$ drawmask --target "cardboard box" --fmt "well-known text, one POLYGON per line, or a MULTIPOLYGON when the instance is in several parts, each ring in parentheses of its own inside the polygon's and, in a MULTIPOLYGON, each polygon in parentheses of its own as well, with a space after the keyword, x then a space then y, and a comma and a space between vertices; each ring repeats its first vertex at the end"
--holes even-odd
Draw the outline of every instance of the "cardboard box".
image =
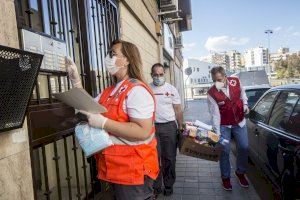
POLYGON ((181 146, 180 153, 185 155, 202 159, 218 162, 220 157, 221 152, 221 148, 219 147, 210 147, 199 144, 194 141, 194 139, 186 137, 182 137, 181 140, 181 146))

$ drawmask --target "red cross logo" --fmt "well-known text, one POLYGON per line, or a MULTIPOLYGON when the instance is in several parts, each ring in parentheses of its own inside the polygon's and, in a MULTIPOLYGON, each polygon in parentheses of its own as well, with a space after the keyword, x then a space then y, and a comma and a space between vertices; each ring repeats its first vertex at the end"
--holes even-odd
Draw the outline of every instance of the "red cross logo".
POLYGON ((231 86, 234 86, 232 87, 236 86, 237 83, 236 80, 230 80, 229 82, 231 86))
POLYGON ((124 86, 120 88, 120 92, 118 93, 121 93, 126 90, 128 86, 126 85, 124 85, 124 86))
POLYGON ((164 94, 168 97, 170 94, 167 92, 164 94))

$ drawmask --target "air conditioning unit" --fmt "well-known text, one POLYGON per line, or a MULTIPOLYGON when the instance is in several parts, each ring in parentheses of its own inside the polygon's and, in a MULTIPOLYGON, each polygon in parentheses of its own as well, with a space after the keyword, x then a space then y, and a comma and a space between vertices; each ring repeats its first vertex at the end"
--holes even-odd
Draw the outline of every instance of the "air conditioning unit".
POLYGON ((179 10, 178 9, 178 0, 160 0, 160 8, 162 12, 169 11, 179 10))

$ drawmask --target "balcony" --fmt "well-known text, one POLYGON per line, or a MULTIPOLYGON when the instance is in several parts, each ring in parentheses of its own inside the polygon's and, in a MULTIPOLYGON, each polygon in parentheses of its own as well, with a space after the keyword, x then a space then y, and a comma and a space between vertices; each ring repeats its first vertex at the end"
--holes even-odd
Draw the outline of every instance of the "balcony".
POLYGON ((179 14, 179 16, 184 20, 179 21, 178 24, 180 32, 192 30, 192 26, 191 21, 192 17, 191 6, 191 0, 180 0, 178 3, 178 9, 182 11, 179 14))

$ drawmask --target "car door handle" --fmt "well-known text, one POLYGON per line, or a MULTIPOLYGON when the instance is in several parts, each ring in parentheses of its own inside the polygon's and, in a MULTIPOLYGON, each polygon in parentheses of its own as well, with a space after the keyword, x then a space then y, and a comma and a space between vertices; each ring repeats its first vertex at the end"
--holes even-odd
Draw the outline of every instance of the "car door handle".
POLYGON ((259 134, 259 132, 257 128, 253 130, 255 131, 254 132, 255 136, 258 136, 259 134))
POLYGON ((282 150, 284 154, 286 153, 290 154, 294 154, 294 151, 284 147, 279 144, 278 143, 278 148, 282 150))

